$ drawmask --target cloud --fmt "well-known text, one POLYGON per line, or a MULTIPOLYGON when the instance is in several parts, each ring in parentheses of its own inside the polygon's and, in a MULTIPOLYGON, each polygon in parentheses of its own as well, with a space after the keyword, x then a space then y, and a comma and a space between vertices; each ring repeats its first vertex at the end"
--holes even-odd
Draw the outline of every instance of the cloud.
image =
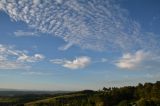
POLYGON ((41 54, 36 54, 33 56, 29 56, 25 54, 24 54, 20 56, 19 56, 17 60, 23 62, 35 62, 43 60, 45 57, 41 54))
POLYGON ((160 63, 158 58, 159 56, 154 54, 154 53, 141 50, 139 50, 134 53, 127 53, 123 54, 123 56, 114 64, 118 67, 124 69, 134 69, 143 68, 141 67, 146 68, 150 68, 155 67, 156 64, 153 63, 155 63, 159 64, 160 63))
POLYGON ((12 61, 0 61, 0 69, 27 69, 31 67, 24 64, 18 62, 12 61))
POLYGON ((118 61, 116 64, 117 67, 126 69, 130 69, 135 68, 142 62, 146 59, 149 54, 143 51, 137 51, 137 52, 133 54, 129 53, 123 54, 123 55, 118 61))
MULTIPOLYGON (((84 49, 100 50, 110 50, 125 51, 129 51, 134 49, 139 48, 145 49, 157 48, 157 44, 160 45, 156 40, 157 35, 148 33, 142 31, 139 23, 133 20, 129 16, 129 12, 125 9, 121 7, 118 3, 112 0, 89 0, 84 2, 77 0, 47 0, 43 1, 39 0, 35 0, 31 1, 31 0, 18 1, 12 0, 14 1, 1 0, 0 2, 1 10, 5 11, 10 17, 16 21, 23 21, 27 23, 31 27, 41 32, 50 34, 54 36, 62 38, 67 44, 67 45, 59 49, 65 50, 72 46, 72 45, 76 45, 84 49)), ((154 49, 152 50, 158 50, 154 49)))
POLYGON ((63 64, 64 67, 72 69, 76 69, 83 68, 87 66, 88 66, 88 65, 90 62, 90 58, 88 57, 79 57, 74 60, 72 61, 66 61, 65 64, 63 64))
POLYGON ((68 60, 64 59, 52 59, 54 60, 49 60, 54 64, 63 64, 68 60))
POLYGON ((45 72, 46 73, 42 72, 29 71, 25 71, 27 72, 23 72, 22 75, 29 75, 38 76, 51 75, 51 73, 47 73, 45 72))
POLYGON ((104 58, 100 58, 92 60, 92 63, 97 63, 95 64, 100 63, 107 63, 111 61, 107 58, 102 57, 104 58))
POLYGON ((17 50, 13 47, 15 46, 8 45, 4 45, 0 44, 0 69, 20 69, 29 68, 30 66, 29 67, 27 63, 33 62, 37 62, 43 60, 45 57, 41 54, 35 54, 32 56, 27 55, 26 50, 17 50))
POLYGON ((59 64, 66 68, 73 69, 79 69, 87 67, 91 62, 91 59, 89 57, 85 56, 80 56, 82 57, 77 57, 77 58, 73 60, 59 59, 54 59, 50 61, 54 64, 59 64))
POLYGON ((0 3, 0 10, 4 8, 2 3, 0 3))
POLYGON ((58 50, 62 50, 63 51, 68 49, 72 46, 74 45, 71 43, 69 43, 67 44, 58 48, 60 49, 58 50))
POLYGON ((39 36, 37 32, 30 32, 19 30, 18 30, 14 32, 14 35, 18 37, 22 37, 27 36, 25 37, 30 36, 39 36))

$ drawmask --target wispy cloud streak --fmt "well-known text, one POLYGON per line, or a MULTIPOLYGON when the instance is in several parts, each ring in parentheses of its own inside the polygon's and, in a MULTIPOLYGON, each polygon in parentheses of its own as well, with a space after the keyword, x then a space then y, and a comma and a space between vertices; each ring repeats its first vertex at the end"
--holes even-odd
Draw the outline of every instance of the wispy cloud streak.
POLYGON ((14 35, 17 37, 24 37, 35 36, 39 36, 37 32, 32 32, 26 31, 18 30, 14 32, 14 35))
POLYGON ((42 60, 45 58, 42 54, 34 54, 33 56, 29 56, 24 50, 17 50, 12 46, 8 45, 4 45, 0 44, 0 69, 23 69, 28 68, 30 67, 28 63, 41 61, 42 60))

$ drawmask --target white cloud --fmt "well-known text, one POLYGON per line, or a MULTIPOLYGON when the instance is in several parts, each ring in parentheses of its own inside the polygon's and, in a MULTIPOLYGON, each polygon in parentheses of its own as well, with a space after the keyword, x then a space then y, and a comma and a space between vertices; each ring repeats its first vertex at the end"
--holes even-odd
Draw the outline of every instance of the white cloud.
MULTIPOLYGON (((155 34, 151 34, 144 32, 142 32, 140 24, 138 22, 134 21, 130 18, 126 9, 122 8, 112 0, 91 0, 85 1, 85 3, 78 0, 46 0, 42 2, 39 0, 33 0, 35 1, 28 0, 16 1, 12 1, 0 0, 1 10, 5 11, 11 18, 17 21, 23 21, 27 23, 31 27, 42 32, 51 34, 58 37, 62 38, 68 44, 60 49, 65 50, 73 45, 77 45, 84 49, 101 50, 115 50, 128 51, 131 49, 137 48, 159 50, 155 49, 159 43, 154 36, 156 36, 155 34)), ((24 34, 19 34, 22 35, 24 34)))
POLYGON ((80 56, 82 57, 77 57, 76 59, 72 60, 61 59, 57 59, 51 60, 52 63, 57 64, 61 64, 63 67, 71 69, 79 69, 87 67, 91 62, 91 59, 89 57, 85 56, 80 56))
POLYGON ((26 69, 30 68, 30 67, 26 65, 19 62, 6 60, 5 61, 1 61, 0 59, 0 69, 26 69))
POLYGON ((10 55, 11 56, 12 56, 14 52, 12 50, 12 53, 11 50, 7 50, 9 49, 7 47, 0 44, 0 69, 14 69, 25 68, 29 68, 29 67, 21 63, 16 61, 15 59, 15 61, 11 60, 8 59, 10 55), (8 51, 9 51, 10 51, 9 53, 8 51))
POLYGON ((123 54, 123 55, 115 64, 117 67, 125 69, 134 69, 138 67, 146 60, 150 59, 151 55, 149 52, 145 52, 141 50, 137 51, 137 52, 133 54, 129 53, 123 54))
POLYGON ((26 65, 26 63, 33 62, 37 62, 44 59, 45 57, 41 54, 35 54, 32 56, 27 55, 27 53, 23 50, 17 50, 12 46, 4 45, 0 44, 0 69, 22 69, 31 67, 27 65, 29 64, 26 65))
POLYGON ((66 61, 65 64, 63 64, 64 67, 72 69, 76 69, 83 68, 87 66, 88 66, 88 65, 90 62, 90 58, 88 57, 79 57, 74 60, 72 61, 66 61))
POLYGON ((92 63, 97 63, 95 64, 100 63, 107 63, 111 61, 107 58, 102 57, 104 58, 100 58, 92 60, 92 63))
POLYGON ((29 56, 25 54, 24 54, 20 56, 19 56, 17 60, 23 62, 36 62, 44 59, 45 57, 41 54, 36 54, 33 56, 29 56))
POLYGON ((39 36, 37 32, 30 32, 19 30, 18 30, 14 32, 14 35, 18 37, 22 37, 27 36, 25 37, 30 36, 39 36))
POLYGON ((29 75, 38 76, 51 75, 51 73, 42 72, 30 71, 25 71, 27 72, 23 72, 22 75, 29 75))
POLYGON ((74 45, 71 43, 69 43, 63 46, 59 47, 59 50, 64 50, 62 51, 66 50, 72 46, 74 45))
POLYGON ((1 3, 0 6, 0 10, 3 8, 1 3))
POLYGON ((54 64, 63 64, 68 60, 64 59, 52 59, 54 60, 49 60, 54 64))

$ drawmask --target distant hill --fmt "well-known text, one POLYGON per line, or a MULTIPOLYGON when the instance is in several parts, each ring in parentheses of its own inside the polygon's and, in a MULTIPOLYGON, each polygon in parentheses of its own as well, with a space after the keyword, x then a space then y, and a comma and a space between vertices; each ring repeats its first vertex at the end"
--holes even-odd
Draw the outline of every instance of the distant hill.
POLYGON ((32 90, 34 91, 29 90, 25 90, 11 89, 0 89, 0 96, 19 96, 32 94, 33 96, 33 94, 36 95, 48 94, 53 95, 54 94, 65 93, 72 92, 70 91, 36 91, 32 90))
POLYGON ((0 88, 0 91, 19 91, 17 89, 13 89, 5 88, 0 88))

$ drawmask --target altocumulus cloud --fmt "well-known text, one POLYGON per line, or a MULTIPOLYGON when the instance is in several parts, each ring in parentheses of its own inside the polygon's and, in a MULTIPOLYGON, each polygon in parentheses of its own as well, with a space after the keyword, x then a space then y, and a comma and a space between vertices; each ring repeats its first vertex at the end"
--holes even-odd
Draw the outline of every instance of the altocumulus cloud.
POLYGON ((157 43, 153 37, 156 34, 151 34, 146 32, 142 32, 141 27, 139 23, 130 19, 129 15, 127 10, 120 7, 115 1, 111 0, 53 0, 10 0, 12 1, 4 0, 0 0, 0 9, 6 12, 10 17, 16 21, 23 21, 27 23, 31 27, 44 33, 48 33, 61 38, 66 42, 66 46, 59 48, 64 51, 73 45, 77 45, 84 49, 101 50, 109 50, 113 49, 122 51, 131 50, 135 48, 135 46, 141 48, 146 49, 155 48, 157 47, 157 43), (143 34, 149 37, 148 38, 144 38, 143 34))
POLYGON ((38 62, 44 59, 45 57, 41 54, 34 54, 33 56, 29 56, 25 51, 27 50, 18 50, 14 48, 14 47, 10 45, 6 45, 0 44, 0 69, 20 69, 29 68, 30 66, 29 67, 28 63, 34 62, 38 62), (27 63, 27 66, 26 64, 27 63))
POLYGON ((66 68, 73 69, 79 69, 87 67, 91 62, 91 59, 89 57, 85 56, 80 56, 82 57, 77 57, 76 59, 72 60, 61 59, 57 59, 49 60, 54 64, 59 64, 66 68))

